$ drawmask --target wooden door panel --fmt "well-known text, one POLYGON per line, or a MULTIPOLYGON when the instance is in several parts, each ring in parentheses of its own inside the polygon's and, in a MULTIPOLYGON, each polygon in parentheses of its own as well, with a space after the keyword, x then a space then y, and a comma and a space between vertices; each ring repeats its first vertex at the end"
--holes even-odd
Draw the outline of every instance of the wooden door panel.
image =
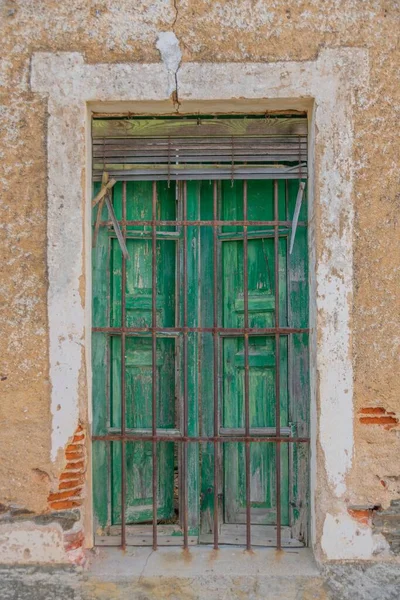
MULTIPOLYGON (((218 325, 239 329, 244 326, 243 267, 243 227, 227 225, 219 229, 217 239, 217 257, 214 257, 213 231, 210 226, 187 227, 187 327, 213 327, 213 269, 216 261, 218 272, 218 325)), ((253 328, 275 327, 274 227, 248 226, 248 294, 249 326, 253 328)), ((189 332, 187 336, 188 435, 214 435, 213 334, 189 332)), ((307 335, 280 338, 280 425, 299 435, 308 435, 308 370, 307 335), (292 374, 289 386, 289 361, 292 374)), ((158 227, 156 250, 157 283, 156 296, 157 325, 163 328, 183 325, 183 262, 182 227, 158 227)), ((94 383, 94 430, 100 434, 121 429, 121 341, 118 335, 107 337, 96 333, 94 337, 94 367, 99 374, 94 383)), ((149 327, 152 321, 152 253, 151 228, 147 226, 127 226, 127 236, 126 325, 130 327, 149 327)), ((306 327, 308 316, 307 278, 307 238, 305 230, 298 229, 293 255, 287 253, 288 232, 281 227, 279 237, 279 309, 281 326, 306 327)), ((151 431, 152 381, 152 336, 135 334, 126 337, 125 367, 126 393, 126 428, 151 431)), ((94 257, 94 326, 121 327, 121 251, 113 233, 102 228, 94 257)), ((275 382, 276 356, 274 336, 249 336, 249 388, 250 428, 275 428, 275 382)), ((225 431, 244 428, 244 339, 239 335, 235 337, 218 337, 219 374, 218 379, 219 427, 225 431)), ((213 528, 214 496, 214 443, 189 443, 187 450, 188 523, 190 536, 197 535, 200 525, 202 534, 209 534, 213 528)), ((182 334, 157 339, 156 377, 157 383, 157 427, 167 430, 182 427, 181 405, 183 389, 182 334)), ((281 443, 281 524, 293 526, 298 539, 306 539, 307 448, 299 445, 281 443)), ((219 510, 221 526, 241 528, 246 520, 245 444, 228 442, 220 445, 219 510)), ((250 495, 252 524, 268 528, 276 523, 276 453, 274 443, 250 443, 250 495)), ((126 518, 128 525, 152 520, 152 443, 126 443, 126 518)), ((119 527, 121 516, 121 446, 113 441, 108 450, 95 444, 94 465, 103 472, 95 481, 95 506, 99 524, 119 527)), ((159 521, 174 519, 174 490, 178 455, 182 467, 182 452, 174 452, 173 442, 157 443, 157 513, 159 521)), ((248 181, 248 218, 252 220, 270 220, 274 218, 272 181, 248 181)), ((207 181, 187 182, 187 218, 213 220, 213 186, 207 181)), ((243 219, 243 181, 223 181, 218 183, 218 214, 223 219, 243 219)), ((127 182, 127 219, 152 219, 152 182, 127 182)), ((182 216, 182 191, 176 195, 175 185, 158 182, 157 217, 170 220, 182 216)), ((298 182, 283 182, 279 183, 279 217, 286 220, 293 210, 298 182)), ((118 218, 122 217, 122 184, 116 184, 114 192, 114 206, 118 218)))
MULTIPOLYGON (((274 240, 272 227, 268 230, 259 226, 251 226, 248 235, 248 304, 249 326, 253 328, 266 328, 275 326, 274 240)), ((274 427, 276 406, 275 385, 275 337, 249 337, 249 395, 250 427, 274 427)), ((250 481, 251 523, 268 524, 276 523, 276 456, 274 444, 252 443, 250 449, 250 481)), ((244 339, 239 337, 224 339, 222 343, 222 426, 227 429, 243 428, 245 423, 244 396, 244 339)), ((243 235, 238 227, 235 232, 235 239, 222 241, 222 322, 225 327, 239 328, 244 326, 243 235)), ((244 444, 230 443, 224 445, 225 519, 226 523, 244 523, 246 490, 244 444)), ((265 220, 273 218, 273 199, 271 182, 248 182, 248 218, 252 220, 265 220)), ((287 323, 286 280, 286 239, 282 237, 279 241, 279 305, 281 323, 287 323)), ((286 364, 288 359, 286 339, 281 341, 281 426, 288 425, 287 368, 282 363, 286 364)), ((281 467, 283 483, 282 506, 282 522, 287 523, 288 508, 287 481, 289 468, 287 451, 283 451, 281 467)), ((235 198, 237 205, 235 210, 229 209, 229 214, 235 214, 235 218, 241 218, 243 199, 236 193, 235 198)))
MULTIPOLYGON (((151 432, 152 422, 152 343, 151 336, 145 334, 126 337, 125 366, 125 397, 126 409, 125 424, 127 429, 151 432)), ((126 326, 131 327, 149 327, 152 323, 152 243, 149 228, 130 227, 126 243, 130 258, 126 262, 126 326)), ((141 523, 152 519, 153 502, 152 481, 152 444, 148 442, 126 443, 126 523, 141 523)), ((159 428, 174 428, 176 424, 176 379, 178 352, 176 338, 157 338, 156 365, 157 405, 156 424, 159 428)), ((156 292, 157 325, 161 327, 171 327, 175 325, 176 283, 175 279, 177 247, 176 240, 159 239, 159 233, 156 244, 157 287, 156 292)), ((158 519, 170 519, 174 513, 173 497, 174 491, 174 443, 159 443, 157 449, 158 476, 157 489, 158 519)), ((110 339, 110 427, 114 430, 121 430, 121 344, 119 336, 110 339)), ((112 326, 119 327, 121 323, 122 256, 117 240, 112 237, 111 244, 110 318, 112 326)), ((152 219, 152 186, 145 182, 127 185, 127 219, 152 219)), ((121 446, 114 442, 111 453, 111 525, 120 524, 121 510, 121 446)), ((163 182, 158 187, 157 213, 160 218, 175 218, 175 198, 163 182)), ((121 216, 121 198, 118 192, 113 200, 117 216, 121 216)))

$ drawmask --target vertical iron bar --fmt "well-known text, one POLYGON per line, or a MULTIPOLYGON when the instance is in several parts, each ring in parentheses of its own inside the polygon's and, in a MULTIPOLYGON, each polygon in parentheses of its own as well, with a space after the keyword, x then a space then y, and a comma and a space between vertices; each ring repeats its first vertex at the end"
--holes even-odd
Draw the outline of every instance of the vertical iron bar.
MULTIPOLYGON (((122 252, 122 266, 121 314, 121 324, 122 328, 121 339, 121 433, 124 438, 126 431, 126 384, 125 377, 126 367, 125 363, 126 347, 126 335, 125 331, 126 327, 126 257, 122 252)), ((121 546, 124 551, 126 547, 126 440, 123 439, 121 443, 121 535, 121 546)), ((126 182, 122 183, 122 216, 124 223, 126 220, 126 182)), ((126 225, 123 228, 123 237, 126 241, 126 225)))
MULTIPOLYGON (((278 332, 275 335, 275 387, 276 405, 275 409, 276 431, 277 442, 276 443, 276 504, 277 526, 277 549, 281 550, 281 460, 280 431, 280 336, 278 332)), ((277 330, 280 324, 279 305, 279 227, 278 223, 279 219, 279 206, 278 181, 274 179, 274 217, 275 223, 274 230, 274 252, 275 274, 275 326, 277 330)))
MULTIPOLYGON (((214 437, 217 438, 219 434, 219 418, 218 395, 218 334, 217 330, 218 324, 218 274, 217 270, 218 266, 217 257, 218 243, 216 222, 218 217, 217 210, 217 181, 213 181, 213 186, 213 284, 213 325, 214 329, 213 336, 213 364, 213 373, 214 383, 213 387, 214 405, 214 437)), ((218 508, 219 497, 218 493, 219 489, 218 472, 219 474, 219 448, 218 443, 214 440, 214 549, 218 549, 219 539, 219 512, 218 508)))
MULTIPOLYGON (((187 257, 187 226, 184 222, 183 231, 183 428, 184 438, 188 437, 188 328, 188 304, 187 257)), ((182 488, 183 526, 184 548, 187 549, 188 545, 188 485, 187 462, 187 442, 183 441, 182 476, 183 483, 182 488)), ((187 182, 183 181, 183 221, 186 222, 187 218, 187 182)))
MULTIPOLYGON (((250 418, 249 395, 249 345, 248 330, 249 326, 248 307, 248 240, 247 223, 243 227, 243 284, 244 306, 244 326, 245 330, 244 337, 244 361, 245 365, 244 374, 244 394, 245 416, 245 434, 247 438, 250 434, 250 418)), ((247 439, 245 443, 245 460, 246 482, 246 543, 247 551, 251 549, 251 500, 250 461, 250 443, 247 439)), ((247 181, 243 180, 243 218, 245 224, 248 219, 247 186, 247 181)))
POLYGON ((156 440, 157 430, 157 381, 156 377, 157 361, 157 331, 156 333, 157 321, 156 303, 157 297, 157 239, 156 235, 157 203, 157 186, 156 181, 153 181, 152 206, 152 438, 152 486, 153 508, 153 550, 157 550, 157 444, 156 440))

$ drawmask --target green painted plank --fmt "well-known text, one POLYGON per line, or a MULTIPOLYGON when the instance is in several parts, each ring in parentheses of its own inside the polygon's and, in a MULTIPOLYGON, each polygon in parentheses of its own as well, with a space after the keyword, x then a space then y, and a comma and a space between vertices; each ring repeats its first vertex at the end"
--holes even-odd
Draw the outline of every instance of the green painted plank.
MULTIPOLYGON (((291 336, 290 357, 289 367, 291 372, 290 381, 290 395, 291 419, 295 436, 309 436, 309 412, 310 402, 309 379, 309 350, 307 334, 297 334, 291 336)), ((298 228, 292 254, 288 256, 289 269, 288 286, 288 301, 289 327, 308 327, 309 312, 308 271, 308 241, 306 228, 298 228)), ((292 444, 291 449, 292 475, 290 484, 291 506, 291 519, 293 535, 307 543, 308 539, 309 493, 309 448, 307 444, 292 444)), ((287 181, 288 195, 288 214, 291 219, 294 211, 298 188, 298 182, 287 181)), ((303 198, 299 219, 307 221, 307 188, 303 198)))
MULTIPOLYGON (((107 433, 108 407, 108 374, 107 370, 108 338, 104 333, 92 333, 92 355, 93 375, 92 379, 93 415, 92 431, 94 435, 101 435, 107 433)), ((109 303, 108 299, 109 277, 109 242, 107 234, 104 228, 100 228, 96 245, 92 252, 92 318, 93 326, 107 326, 109 322, 109 303)), ((109 523, 108 509, 109 503, 108 458, 109 445, 96 441, 93 445, 92 461, 93 471, 97 475, 93 480, 94 526, 95 531, 102 531, 109 523)), ((92 211, 92 223, 95 223, 98 207, 92 211)), ((93 190, 94 195, 100 190, 100 184, 95 184, 93 190)), ((104 206, 102 213, 102 219, 107 218, 107 210, 104 206)))

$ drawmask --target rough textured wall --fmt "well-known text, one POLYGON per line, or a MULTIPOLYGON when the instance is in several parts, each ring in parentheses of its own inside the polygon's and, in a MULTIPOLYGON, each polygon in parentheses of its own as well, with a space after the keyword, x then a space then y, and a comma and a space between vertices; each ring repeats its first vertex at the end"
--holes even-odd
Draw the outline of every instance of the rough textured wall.
POLYGON ((399 363, 399 217, 400 205, 397 119, 400 103, 399 61, 400 3, 395 1, 324 0, 290 3, 281 0, 232 2, 163 0, 133 3, 129 0, 75 0, 62 4, 51 1, 2 1, 1 5, 3 62, 0 79, 2 123, 1 198, 3 205, 1 229, 5 236, 1 244, 2 296, 1 409, 0 466, 1 502, 18 504, 38 513, 48 509, 48 492, 56 490, 54 468, 50 461, 50 432, 46 298, 46 101, 29 91, 30 58, 35 51, 83 51, 88 62, 157 62, 160 58, 156 43, 159 32, 175 30, 185 61, 252 61, 305 60, 314 58, 322 47, 355 46, 369 49, 370 69, 370 92, 357 98, 359 108, 354 123, 355 137, 354 160, 356 171, 354 204, 356 216, 354 265, 353 340, 355 375, 355 455, 348 485, 348 504, 359 508, 381 503, 385 508, 400 495, 400 479, 398 467, 400 402, 399 363))

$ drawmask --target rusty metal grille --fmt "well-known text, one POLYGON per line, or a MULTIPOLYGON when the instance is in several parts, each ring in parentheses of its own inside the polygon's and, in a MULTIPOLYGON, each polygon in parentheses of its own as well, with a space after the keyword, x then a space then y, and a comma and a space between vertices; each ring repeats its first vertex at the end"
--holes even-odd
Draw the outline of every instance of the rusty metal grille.
MULTIPOLYGON (((92 331, 120 337, 121 344, 121 427, 119 432, 93 436, 93 440, 106 443, 120 442, 122 450, 121 473, 121 527, 120 546, 125 549, 127 541, 126 518, 126 496, 127 484, 126 461, 126 446, 128 442, 149 441, 152 445, 152 479, 153 501, 152 544, 154 550, 158 548, 157 505, 157 476, 159 467, 157 463, 157 445, 163 442, 174 442, 181 448, 182 508, 181 522, 184 548, 188 548, 188 445, 205 441, 214 445, 214 518, 213 545, 216 550, 219 546, 219 506, 218 495, 222 446, 234 442, 243 442, 245 451, 246 509, 246 548, 250 550, 252 545, 251 503, 250 492, 250 446, 254 443, 273 444, 276 449, 276 546, 279 550, 282 546, 281 525, 281 444, 309 444, 309 437, 294 437, 289 427, 281 427, 280 402, 280 392, 281 382, 279 354, 281 337, 309 333, 308 328, 293 328, 280 326, 279 303, 279 244, 280 227, 291 228, 292 220, 279 220, 278 201, 278 181, 274 179, 274 220, 248 220, 248 192, 247 180, 243 180, 243 220, 222 220, 218 218, 217 197, 217 180, 210 183, 213 187, 213 217, 211 221, 191 220, 187 218, 187 181, 179 183, 182 195, 182 217, 172 221, 157 219, 157 183, 152 181, 152 219, 146 221, 126 220, 126 180, 122 184, 122 218, 119 222, 125 240, 128 226, 151 226, 152 272, 152 316, 151 327, 126 327, 126 284, 127 270, 126 257, 122 258, 122 282, 121 297, 122 327, 94 327, 92 331), (274 244, 275 316, 274 326, 269 328, 255 328, 249 326, 248 281, 248 228, 254 225, 272 227, 274 244), (157 243, 157 228, 169 225, 182 228, 183 264, 182 282, 183 288, 182 322, 180 326, 164 328, 157 326, 156 301, 157 277, 156 253, 157 243), (220 326, 218 314, 218 231, 221 226, 243 226, 243 274, 244 326, 240 328, 228 328, 220 326), (212 327, 188 327, 188 285, 187 262, 188 229, 192 226, 200 227, 207 226, 213 229, 213 280, 214 290, 212 327), (190 435, 188 428, 188 336, 189 332, 213 334, 213 356, 208 358, 213 364, 213 436, 190 435), (127 336, 145 334, 152 336, 152 431, 129 431, 126 422, 125 350, 127 336), (163 334, 174 334, 182 336, 183 391, 182 427, 177 431, 158 430, 156 418, 157 371, 156 367, 157 337, 163 334), (274 338, 276 355, 275 384, 276 405, 275 410, 275 428, 263 428, 262 432, 251 428, 249 398, 249 339, 253 336, 270 336, 274 338), (220 366, 218 356, 220 340, 225 336, 244 336, 244 430, 226 433, 220 426, 218 385, 220 377, 220 366)), ((108 228, 112 223, 104 219, 99 226, 108 228)))

